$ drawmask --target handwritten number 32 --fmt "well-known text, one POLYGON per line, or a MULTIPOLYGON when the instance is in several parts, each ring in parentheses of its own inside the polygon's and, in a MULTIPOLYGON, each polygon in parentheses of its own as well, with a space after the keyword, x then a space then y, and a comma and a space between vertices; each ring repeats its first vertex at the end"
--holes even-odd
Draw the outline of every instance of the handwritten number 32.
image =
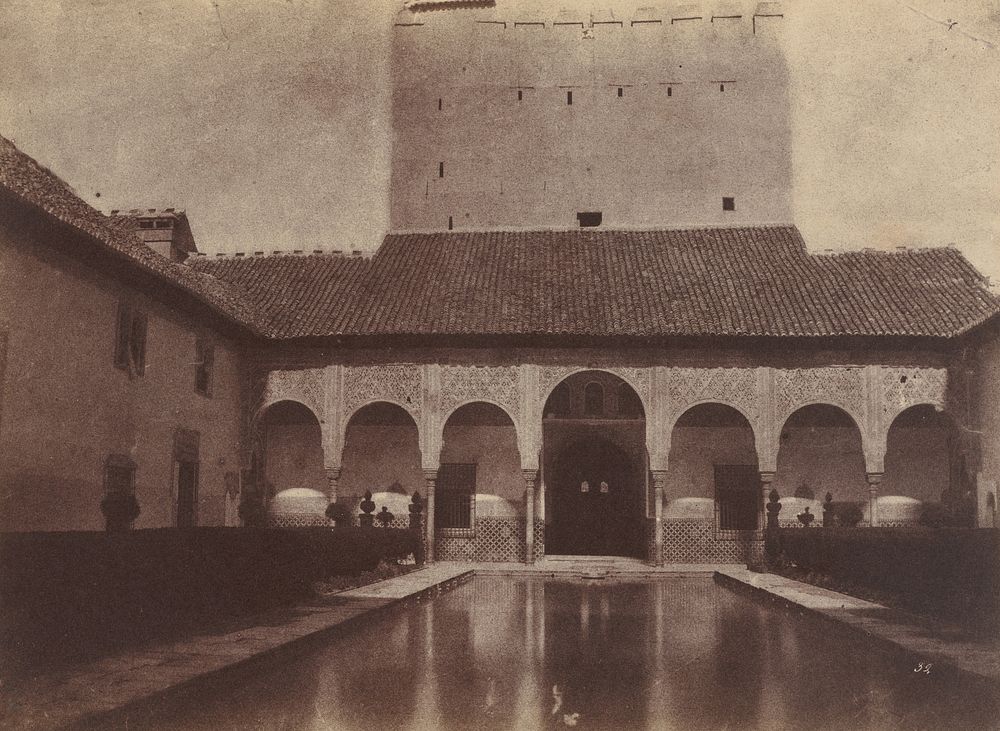
POLYGON ((918 673, 930 674, 932 665, 932 663, 927 663, 921 662, 914 668, 913 672, 918 673))

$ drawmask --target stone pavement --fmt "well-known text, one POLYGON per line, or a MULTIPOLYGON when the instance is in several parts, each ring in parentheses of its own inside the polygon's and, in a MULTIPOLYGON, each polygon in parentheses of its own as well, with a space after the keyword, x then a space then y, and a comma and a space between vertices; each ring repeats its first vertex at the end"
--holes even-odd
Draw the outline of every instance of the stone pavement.
POLYGON ((752 572, 743 567, 726 567, 716 571, 716 581, 722 585, 768 599, 835 623, 862 634, 871 642, 891 651, 902 652, 912 657, 915 667, 949 669, 977 682, 984 681, 995 689, 1000 688, 1000 641, 971 638, 958 627, 776 575, 752 572))
POLYGON ((593 556, 548 556, 532 564, 514 563, 482 563, 473 565, 477 575, 511 575, 570 576, 595 579, 621 577, 640 579, 645 578, 662 578, 678 575, 711 577, 718 570, 740 567, 736 564, 671 564, 655 567, 640 559, 617 557, 593 556))
POLYGON ((173 642, 149 645, 32 678, 11 688, 0 688, 0 729, 48 729, 100 722, 101 717, 126 707, 177 691, 222 672, 271 657, 349 625, 372 612, 442 590, 473 576, 469 566, 436 564, 401 576, 333 595, 322 600, 260 616, 260 624, 229 632, 197 635, 173 642))

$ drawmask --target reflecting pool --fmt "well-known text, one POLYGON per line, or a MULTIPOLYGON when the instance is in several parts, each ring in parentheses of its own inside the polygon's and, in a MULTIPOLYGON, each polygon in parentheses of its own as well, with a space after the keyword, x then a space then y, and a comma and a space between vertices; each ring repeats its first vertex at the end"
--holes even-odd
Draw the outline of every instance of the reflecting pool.
POLYGON ((129 727, 233 729, 538 728, 635 728, 720 729, 891 728, 908 729, 993 728, 997 723, 997 703, 932 666, 926 673, 907 659, 886 656, 837 628, 787 614, 715 585, 710 579, 677 578, 648 581, 597 581, 479 577, 435 599, 390 611, 340 637, 319 643, 313 652, 225 686, 199 690, 184 702, 152 709, 129 721, 129 727))

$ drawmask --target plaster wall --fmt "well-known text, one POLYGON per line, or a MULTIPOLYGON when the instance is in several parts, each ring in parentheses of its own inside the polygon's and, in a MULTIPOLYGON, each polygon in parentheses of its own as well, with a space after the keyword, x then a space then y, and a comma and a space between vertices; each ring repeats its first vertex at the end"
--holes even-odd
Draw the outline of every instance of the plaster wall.
POLYGON ((792 496, 800 486, 805 485, 821 500, 828 491, 833 494, 834 500, 862 502, 868 500, 868 484, 860 434, 855 428, 841 427, 803 427, 786 429, 777 456, 777 470, 772 486, 781 496, 792 496))
POLYGON ((359 498, 367 490, 374 492, 385 491, 397 482, 409 496, 416 490, 426 497, 426 488, 421 466, 421 459, 416 428, 412 426, 365 426, 353 425, 347 428, 341 474, 338 483, 338 500, 359 498))
POLYGON ((715 498, 714 465, 757 465, 752 433, 748 428, 732 427, 677 427, 673 432, 665 489, 665 500, 671 500, 681 497, 715 498))
POLYGON ((495 7, 458 7, 400 14, 394 27, 391 64, 393 136, 390 217, 394 230, 446 229, 450 217, 456 230, 507 227, 576 227, 579 211, 602 211, 604 227, 759 223, 791 220, 791 148, 787 72, 780 44, 782 17, 754 17, 755 2, 738 2, 737 13, 686 13, 633 0, 573 3, 568 10, 540 0, 499 1, 495 7), (722 196, 735 197, 735 210, 723 211, 722 196))
POLYGON ((328 487, 323 465, 323 454, 319 424, 271 424, 266 427, 265 473, 267 482, 271 485, 275 493, 294 488, 306 488, 326 493, 328 487))
POLYGON ((950 474, 949 462, 948 437, 944 429, 932 427, 893 427, 888 434, 888 448, 885 460, 885 473, 878 493, 882 496, 906 496, 926 502, 939 502, 942 494, 949 486, 950 474))
POLYGON ((521 471, 521 463, 514 426, 447 426, 444 431, 444 441, 441 456, 441 463, 473 463, 477 464, 476 479, 476 493, 500 496, 518 505, 523 504, 525 484, 521 471))
MULTIPOLYGON (((226 474, 233 480, 239 472, 240 354, 237 346, 162 302, 31 239, 34 228, 16 225, 13 215, 0 223, 0 330, 7 333, 6 366, 3 370, 0 421, 0 483, 2 490, 0 530, 91 530, 105 527, 99 504, 104 494, 103 475, 105 457, 113 453, 127 455, 136 463, 135 488, 141 511, 135 528, 165 527, 176 523, 173 447, 175 430, 182 428, 200 432, 200 465, 197 524, 222 525, 227 518, 226 474), (129 294, 148 316, 145 374, 134 377, 114 366, 118 303, 121 296, 129 294), (211 398, 195 392, 195 340, 199 334, 212 337, 215 344, 211 398)), ((230 500, 228 517, 235 522, 234 503, 230 500)))
POLYGON ((1000 482, 1000 334, 995 326, 986 331, 980 341, 975 385, 978 423, 981 439, 981 464, 978 482, 977 509, 977 520, 980 527, 998 527, 997 515, 998 489, 1000 482))

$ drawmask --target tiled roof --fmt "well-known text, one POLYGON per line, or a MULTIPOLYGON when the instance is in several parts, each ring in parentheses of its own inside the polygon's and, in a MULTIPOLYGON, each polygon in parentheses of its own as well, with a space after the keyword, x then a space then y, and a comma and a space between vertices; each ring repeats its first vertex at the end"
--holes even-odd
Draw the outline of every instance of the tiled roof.
POLYGON ((0 187, 20 200, 85 233, 123 261, 170 284, 256 334, 276 339, 346 335, 495 335, 666 336, 958 336, 1000 312, 1000 301, 989 292, 983 279, 956 249, 938 249, 810 255, 794 226, 635 231, 592 230, 391 234, 372 258, 321 255, 196 259, 186 265, 172 262, 142 244, 130 216, 106 217, 79 198, 65 183, 0 136, 0 187))
POLYGON ((49 215, 88 234, 112 253, 131 265, 185 291, 189 295, 201 301, 229 319, 257 333, 261 332, 254 305, 244 300, 241 294, 223 281, 181 264, 172 262, 147 247, 135 234, 133 221, 125 216, 106 217, 81 199, 65 182, 18 149, 12 142, 0 135, 0 186, 22 201, 43 211, 49 215))
POLYGON ((298 256, 198 259, 189 264, 238 288, 258 307, 270 336, 278 339, 339 335, 564 335, 597 336, 916 336, 947 337, 958 335, 1000 312, 1000 302, 988 290, 984 280, 956 250, 947 248, 883 252, 866 251, 826 255, 808 254, 798 231, 789 225, 760 227, 635 231, 548 231, 397 234, 387 236, 380 250, 370 259, 329 256, 298 256))

